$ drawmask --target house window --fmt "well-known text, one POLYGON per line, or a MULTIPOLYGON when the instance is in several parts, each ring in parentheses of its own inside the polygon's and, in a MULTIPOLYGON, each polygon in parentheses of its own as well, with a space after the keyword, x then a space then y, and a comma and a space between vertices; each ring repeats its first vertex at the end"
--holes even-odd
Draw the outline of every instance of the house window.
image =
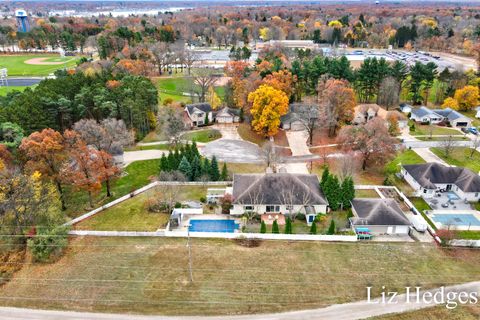
POLYGON ((315 217, 314 215, 309 215, 308 218, 308 222, 311 223, 314 221, 315 217))
POLYGON ((276 205, 267 205, 266 208, 266 212, 279 212, 280 210, 280 206, 276 205))
POLYGON ((475 197, 478 197, 479 195, 479 193, 475 193, 475 197))
POLYGON ((423 189, 423 193, 426 194, 427 193, 427 189, 423 189))
POLYGON ((244 210, 247 211, 253 211, 254 209, 255 208, 251 205, 246 205, 245 207, 244 205, 244 210))

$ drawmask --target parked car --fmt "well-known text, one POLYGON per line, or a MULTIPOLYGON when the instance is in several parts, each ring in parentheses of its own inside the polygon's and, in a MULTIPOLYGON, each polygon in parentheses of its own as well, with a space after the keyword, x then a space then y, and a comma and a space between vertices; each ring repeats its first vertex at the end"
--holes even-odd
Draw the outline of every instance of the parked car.
POLYGON ((475 135, 478 135, 478 131, 477 128, 474 127, 470 127, 468 130, 469 132, 475 135))

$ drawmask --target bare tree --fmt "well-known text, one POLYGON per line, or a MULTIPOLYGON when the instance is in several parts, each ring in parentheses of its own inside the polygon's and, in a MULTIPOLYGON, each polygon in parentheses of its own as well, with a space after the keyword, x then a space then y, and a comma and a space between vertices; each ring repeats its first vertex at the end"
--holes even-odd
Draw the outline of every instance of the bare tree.
POLYGON ((454 149, 458 144, 454 137, 453 136, 449 136, 441 141, 440 140, 439 146, 446 158, 450 158, 451 154, 454 149))
POLYGON ((188 72, 188 75, 191 75, 191 69, 193 65, 199 58, 197 54, 192 50, 188 49, 185 49, 182 56, 183 63, 186 67, 188 72))
POLYGON ((185 125, 183 121, 183 111, 179 108, 166 106, 162 108, 158 114, 157 119, 158 126, 165 134, 165 135, 169 137, 171 142, 176 145, 179 141, 180 133, 185 130, 185 125))
POLYGON ((154 59, 154 64, 157 66, 159 75, 162 75, 163 71, 170 63, 170 55, 171 57, 170 49, 168 44, 164 42, 156 42, 149 47, 150 52, 151 52, 154 59))
POLYGON ((380 85, 379 92, 377 99, 377 103, 380 105, 385 106, 387 110, 393 107, 398 106, 399 100, 399 87, 400 87, 398 82, 395 78, 391 77, 387 77, 382 80, 380 85))
POLYGON ((319 127, 320 112, 319 111, 319 104, 313 99, 308 100, 304 103, 296 104, 293 107, 294 113, 297 115, 298 119, 302 124, 304 128, 307 132, 309 137, 309 144, 312 145, 313 143, 313 138, 315 130, 319 127))
POLYGON ((337 164, 338 162, 339 172, 338 170, 339 177, 341 181, 345 180, 345 178, 350 177, 352 177, 355 171, 356 167, 355 161, 353 153, 349 152, 343 154, 343 156, 339 158, 337 164))
POLYGON ((262 146, 262 150, 261 148, 263 160, 267 167, 271 168, 273 172, 276 172, 277 166, 279 159, 279 158, 275 149, 275 144, 270 141, 266 141, 262 146))
POLYGON ((246 200, 248 203, 243 202, 247 205, 251 205, 253 208, 253 210, 248 210, 244 212, 244 217, 245 217, 247 221, 247 226, 258 214, 260 204, 261 206, 264 202, 264 192, 262 189, 261 185, 251 190, 249 190, 246 200))
POLYGON ((208 69, 199 69, 196 73, 193 78, 193 84, 192 89, 194 93, 198 96, 200 102, 206 102, 206 95, 210 86, 214 86, 218 79, 213 73, 213 71, 208 69))

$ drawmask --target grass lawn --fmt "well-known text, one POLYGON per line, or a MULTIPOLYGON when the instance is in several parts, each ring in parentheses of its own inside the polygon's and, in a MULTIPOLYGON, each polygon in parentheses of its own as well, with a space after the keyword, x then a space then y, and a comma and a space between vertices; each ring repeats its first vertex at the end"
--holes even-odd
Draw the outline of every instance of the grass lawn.
POLYGON ((433 230, 437 230, 437 228, 435 225, 425 213, 426 210, 430 210, 431 209, 427 202, 422 198, 420 197, 410 197, 409 199, 427 222, 433 230))
MULTIPOLYGON (((227 169, 229 173, 241 174, 244 173, 265 173, 266 167, 266 165, 262 164, 258 164, 238 163, 227 163, 227 169)), ((219 162, 219 168, 223 168, 223 162, 219 162)))
POLYGON ((379 194, 374 190, 372 189, 364 189, 366 190, 360 189, 361 190, 357 189, 355 191, 355 197, 358 198, 380 198, 379 194))
POLYGON ((188 250, 185 239, 159 238, 78 237, 72 239, 65 255, 56 262, 48 264, 25 264, 10 282, 0 288, 0 298, 3 306, 8 306, 85 311, 180 315, 227 315, 307 309, 365 299, 365 286, 373 286, 375 296, 379 295, 382 285, 387 285, 389 290, 403 292, 405 286, 417 285, 426 288, 479 280, 480 251, 461 249, 452 250, 439 248, 430 244, 412 243, 340 243, 262 241, 258 247, 248 248, 229 240, 191 239, 193 283, 189 283, 188 268, 188 250), (358 262, 360 256, 363 263, 358 262))
MULTIPOLYGON (((126 173, 112 184, 112 191, 113 195, 110 199, 106 197, 104 187, 95 199, 95 207, 97 207, 114 200, 151 182, 151 178, 157 176, 159 172, 159 168, 160 160, 158 159, 151 160, 137 161, 127 166, 124 171, 126 173)), ((67 209, 67 215, 73 218, 78 216, 92 209, 88 207, 88 198, 85 192, 77 191, 79 192, 69 192, 66 199, 67 209)))
POLYGON ((0 55, 0 68, 4 67, 8 69, 8 76, 46 76, 53 72, 66 66, 67 68, 72 67, 76 65, 76 61, 79 60, 79 57, 69 57, 61 58, 56 54, 34 54, 30 55, 0 55), (65 62, 64 64, 50 65, 38 65, 26 64, 25 61, 35 58, 47 58, 44 62, 65 62))
POLYGON ((189 132, 186 133, 181 136, 181 139, 200 142, 205 143, 219 139, 223 136, 221 134, 218 130, 214 129, 204 129, 202 130, 197 130, 189 132))
POLYGON ((430 135, 463 135, 463 133, 457 130, 451 128, 432 125, 424 125, 416 123, 414 123, 415 125, 415 131, 410 130, 410 134, 414 136, 421 135, 429 136, 430 135))
MULTIPOLYGON (((169 213, 155 213, 149 212, 146 206, 147 200, 158 197, 158 193, 162 191, 159 187, 158 189, 152 189, 101 212, 91 218, 81 222, 75 226, 76 229, 91 230, 102 230, 131 231, 154 231, 160 228, 165 228, 169 218, 169 213)), ((205 197, 208 187, 200 186, 179 186, 175 200, 179 202, 190 200, 199 201, 200 197, 205 197)))
POLYGON ((1 86, 0 89, 0 96, 5 96, 9 93, 14 91, 18 91, 22 92, 23 91, 27 88, 29 87, 25 86, 12 86, 4 87, 6 86, 1 86))
POLYGON ((452 320, 478 320, 480 317, 480 306, 476 305, 459 305, 453 309, 448 309, 442 305, 440 306, 432 307, 414 311, 403 313, 392 314, 378 317, 368 318, 370 320, 416 320, 420 319, 427 320, 443 320, 447 319, 452 320))
POLYGON ((126 148, 125 147, 125 151, 132 151, 151 150, 169 150, 173 147, 171 145, 167 143, 168 144, 163 144, 151 145, 143 146, 137 145, 132 147, 126 148))
POLYGON ((400 171, 400 164, 404 165, 415 164, 421 164, 425 163, 425 160, 421 157, 413 150, 405 150, 397 155, 394 160, 388 163, 385 167, 385 172, 391 174, 396 173, 400 171))
POLYGON ((241 138, 244 140, 251 142, 260 146, 264 144, 267 140, 263 137, 252 131, 251 126, 247 123, 245 122, 240 124, 238 127, 238 132, 241 138))
POLYGON ((476 240, 480 240, 480 231, 475 231, 461 230, 463 231, 457 230, 459 231, 455 231, 456 236, 454 237, 457 239, 463 239, 476 240))
POLYGON ((443 160, 449 164, 454 165, 460 167, 464 167, 468 168, 474 172, 474 173, 478 173, 480 170, 480 154, 478 151, 474 151, 473 155, 474 156, 470 158, 471 149, 467 147, 458 147, 454 148, 449 158, 444 155, 443 149, 435 147, 429 149, 443 160))
POLYGON ((157 132, 153 131, 149 133, 140 141, 144 143, 154 142, 161 141, 169 139, 163 135, 164 134, 157 132))
MULTIPOLYGON (((435 137, 435 136, 431 138, 429 137, 417 137, 416 139, 420 140, 421 141, 444 141, 445 139, 445 137, 435 137)), ((467 137, 463 136, 452 136, 451 139, 453 141, 465 141, 469 140, 467 137)))
MULTIPOLYGON (((177 77, 162 78, 162 77, 154 79, 158 86, 159 92, 159 96, 162 103, 166 98, 170 98, 178 102, 191 103, 192 99, 189 95, 182 95, 185 93, 191 93, 191 79, 186 76, 181 77, 177 76, 177 77)), ((223 99, 225 92, 225 88, 221 86, 216 86, 215 90, 219 97, 223 99)))

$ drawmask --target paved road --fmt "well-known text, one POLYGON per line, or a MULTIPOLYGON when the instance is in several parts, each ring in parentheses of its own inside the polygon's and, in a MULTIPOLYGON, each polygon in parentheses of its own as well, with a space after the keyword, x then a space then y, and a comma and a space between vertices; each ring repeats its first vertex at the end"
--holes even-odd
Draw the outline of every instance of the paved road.
MULTIPOLYGON (((390 313, 401 313, 414 310, 435 306, 435 302, 427 303, 423 302, 416 304, 414 298, 410 298, 411 302, 407 304, 405 295, 399 295, 396 304, 390 304, 387 306, 378 300, 366 301, 334 305, 324 308, 289 312, 273 314, 253 315, 205 317, 176 317, 154 316, 146 316, 111 314, 85 313, 64 311, 55 311, 12 308, 4 307, 0 308, 0 320, 13 320, 17 319, 28 320, 50 320, 54 319, 71 320, 79 320, 83 319, 96 320, 170 320, 282 320, 350 320, 363 319, 390 313)), ((445 287, 445 296, 450 292, 466 292, 469 294, 472 292, 480 293, 480 281, 445 287)), ((428 290, 433 295, 441 290, 440 288, 428 290)))
MULTIPOLYGON (((407 141, 403 142, 403 145, 408 148, 424 148, 439 147, 442 145, 442 141, 407 141)), ((455 141, 455 146, 464 147, 464 146, 469 147, 473 146, 472 145, 472 141, 455 141)))

